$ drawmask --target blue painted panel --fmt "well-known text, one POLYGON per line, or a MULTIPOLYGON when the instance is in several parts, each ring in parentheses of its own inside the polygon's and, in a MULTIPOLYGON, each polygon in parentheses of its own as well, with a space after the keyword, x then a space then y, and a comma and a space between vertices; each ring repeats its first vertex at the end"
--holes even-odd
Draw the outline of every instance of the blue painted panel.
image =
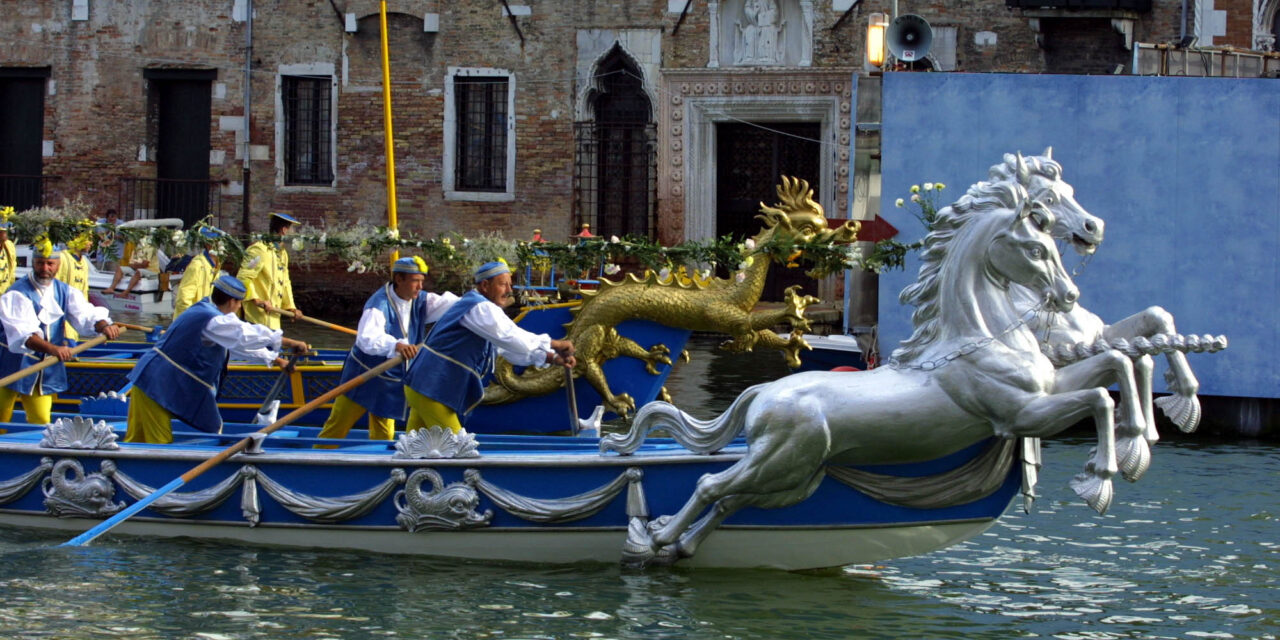
MULTIPOLYGON (((1280 273, 1276 256, 1280 241, 1280 83, 1273 80, 1112 76, 1042 76, 987 74, 890 73, 883 76, 883 216, 903 232, 899 239, 911 242, 924 232, 906 210, 892 206, 914 184, 938 180, 948 185, 939 204, 953 202, 1007 152, 1038 154, 1050 145, 1080 203, 1107 222, 1106 241, 1077 276, 1084 306, 1111 323, 1155 304, 1173 313, 1180 333, 1226 334, 1232 343, 1225 352, 1189 356, 1206 395, 1280 397, 1280 331, 1273 317, 1280 308, 1280 273)), ((880 278, 881 348, 887 352, 910 334, 910 309, 899 306, 897 294, 914 279, 919 263, 910 262, 905 272, 893 272, 880 278)), ((1081 262, 1073 253, 1063 257, 1070 270, 1081 262)))

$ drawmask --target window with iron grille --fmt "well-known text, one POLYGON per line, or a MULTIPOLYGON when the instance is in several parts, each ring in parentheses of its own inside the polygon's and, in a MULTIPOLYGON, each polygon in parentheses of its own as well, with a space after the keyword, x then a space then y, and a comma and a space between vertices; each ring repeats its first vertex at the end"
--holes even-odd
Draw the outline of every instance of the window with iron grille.
POLYGON ((284 115, 284 145, 285 185, 319 185, 328 186, 333 184, 332 95, 332 78, 327 76, 282 76, 281 96, 284 115))
POLYGON ((600 236, 636 236, 652 238, 655 230, 656 196, 656 129, 652 121, 652 107, 643 87, 639 69, 620 48, 616 47, 601 62, 597 69, 597 93, 592 102, 595 122, 576 122, 575 199, 579 221, 591 223, 593 231, 600 236))
POLYGON ((454 76, 453 81, 456 120, 455 137, 455 189, 471 191, 507 191, 507 158, 508 78, 501 76, 454 76))

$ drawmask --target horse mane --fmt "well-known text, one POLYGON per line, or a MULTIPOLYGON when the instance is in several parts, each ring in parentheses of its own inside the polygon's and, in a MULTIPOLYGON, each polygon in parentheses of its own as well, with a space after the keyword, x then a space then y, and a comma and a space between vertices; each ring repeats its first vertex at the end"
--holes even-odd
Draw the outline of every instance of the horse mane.
MULTIPOLYGON (((1034 183, 1033 178, 1039 176, 1051 182, 1062 181, 1062 165, 1052 158, 1052 148, 1048 147, 1042 156, 1022 156, 1018 154, 1005 153, 1002 162, 989 168, 988 182, 1017 182, 1030 191, 1034 183)), ((1032 193, 1032 197, 1038 197, 1040 193, 1032 193)), ((1013 207, 1015 203, 1006 203, 1013 207)))
POLYGON ((917 307, 912 315, 913 335, 891 354, 894 360, 905 362, 919 357, 925 348, 937 340, 941 332, 941 302, 940 297, 944 268, 948 266, 952 247, 960 243, 960 239, 972 235, 966 231, 978 226, 974 219, 995 223, 998 216, 987 215, 992 211, 999 210, 1020 211, 1028 202, 1029 196, 1025 188, 1017 181, 985 182, 976 183, 956 202, 939 210, 929 233, 924 239, 917 281, 903 289, 899 297, 901 303, 917 307))

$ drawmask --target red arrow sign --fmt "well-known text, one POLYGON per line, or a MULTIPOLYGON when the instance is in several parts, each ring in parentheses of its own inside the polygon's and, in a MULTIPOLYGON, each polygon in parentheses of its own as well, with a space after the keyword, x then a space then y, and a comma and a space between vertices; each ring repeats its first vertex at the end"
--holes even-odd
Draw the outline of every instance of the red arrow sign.
MULTIPOLYGON (((877 214, 873 220, 860 220, 861 226, 856 240, 875 242, 891 238, 897 235, 899 230, 877 214)), ((845 223, 846 219, 834 219, 828 218, 828 226, 833 229, 845 223)))

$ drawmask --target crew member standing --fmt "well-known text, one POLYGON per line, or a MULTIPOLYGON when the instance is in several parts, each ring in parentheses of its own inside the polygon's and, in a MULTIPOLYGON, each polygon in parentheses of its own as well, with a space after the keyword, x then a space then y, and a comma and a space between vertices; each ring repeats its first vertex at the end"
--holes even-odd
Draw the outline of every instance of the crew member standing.
POLYGON ((17 264, 15 243, 9 238, 9 231, 14 226, 12 222, 5 220, 0 222, 0 294, 6 291, 16 281, 16 268, 17 264))
POLYGON ((405 376, 405 398, 410 410, 405 431, 437 425, 459 432, 465 419, 483 398, 483 377, 492 370, 495 352, 516 366, 574 365, 574 347, 569 340, 552 340, 547 334, 534 334, 518 327, 501 309, 512 301, 511 271, 505 261, 485 263, 473 273, 475 288, 469 291, 447 310, 433 329, 423 348, 412 361, 405 376))
POLYGON ((128 424, 125 441, 162 444, 173 442, 171 420, 175 417, 198 430, 220 434, 223 423, 217 404, 217 391, 229 358, 233 355, 248 361, 287 368, 289 363, 278 356, 281 348, 292 348, 301 354, 310 348, 305 343, 283 337, 280 331, 245 322, 236 317, 246 293, 242 282, 225 274, 215 281, 213 294, 187 309, 169 328, 156 346, 141 357, 128 378, 135 385, 130 394, 128 424))
POLYGON ((405 362, 341 396, 336 400, 330 416, 319 434, 319 438, 344 438, 358 419, 369 412, 369 440, 394 440, 395 420, 405 420, 406 412, 403 389, 403 377, 408 365, 426 339, 429 327, 460 298, 453 293, 436 294, 422 291, 428 266, 419 256, 399 258, 393 265, 391 282, 379 289, 366 302, 358 327, 355 345, 346 357, 340 382, 344 383, 398 355, 404 356, 405 362))
POLYGON ((28 424, 48 424, 51 420, 53 394, 67 390, 67 377, 64 362, 72 358, 71 348, 65 346, 64 325, 69 324, 84 335, 102 334, 113 340, 119 335, 120 328, 111 322, 107 308, 91 305, 79 291, 56 279, 60 257, 47 237, 40 236, 32 246, 32 267, 29 275, 16 281, 0 298, 0 323, 3 327, 5 342, 0 350, 0 377, 7 376, 40 362, 46 354, 58 357, 60 362, 0 389, 0 422, 10 422, 17 399, 22 401, 28 424))
POLYGON ((275 329, 281 328, 278 315, 266 311, 268 306, 292 313, 295 320, 304 314, 295 306, 288 266, 288 254, 283 241, 298 221, 287 213, 271 213, 268 232, 279 237, 277 242, 271 243, 264 240, 252 244, 246 251, 243 265, 237 275, 245 284, 247 290, 244 316, 246 320, 275 329))
POLYGON ((218 241, 224 233, 219 230, 209 227, 201 227, 199 231, 203 248, 201 252, 191 258, 175 291, 173 319, 175 321, 183 311, 212 294, 213 286, 219 274, 219 258, 216 253, 218 241))
MULTIPOLYGON (((92 231, 81 234, 67 243, 67 247, 62 253, 58 270, 55 277, 72 288, 80 292, 87 301, 89 294, 89 280, 90 262, 87 253, 92 244, 92 231)), ((72 327, 68 325, 65 329, 65 337, 70 346, 79 338, 79 333, 72 327)))

